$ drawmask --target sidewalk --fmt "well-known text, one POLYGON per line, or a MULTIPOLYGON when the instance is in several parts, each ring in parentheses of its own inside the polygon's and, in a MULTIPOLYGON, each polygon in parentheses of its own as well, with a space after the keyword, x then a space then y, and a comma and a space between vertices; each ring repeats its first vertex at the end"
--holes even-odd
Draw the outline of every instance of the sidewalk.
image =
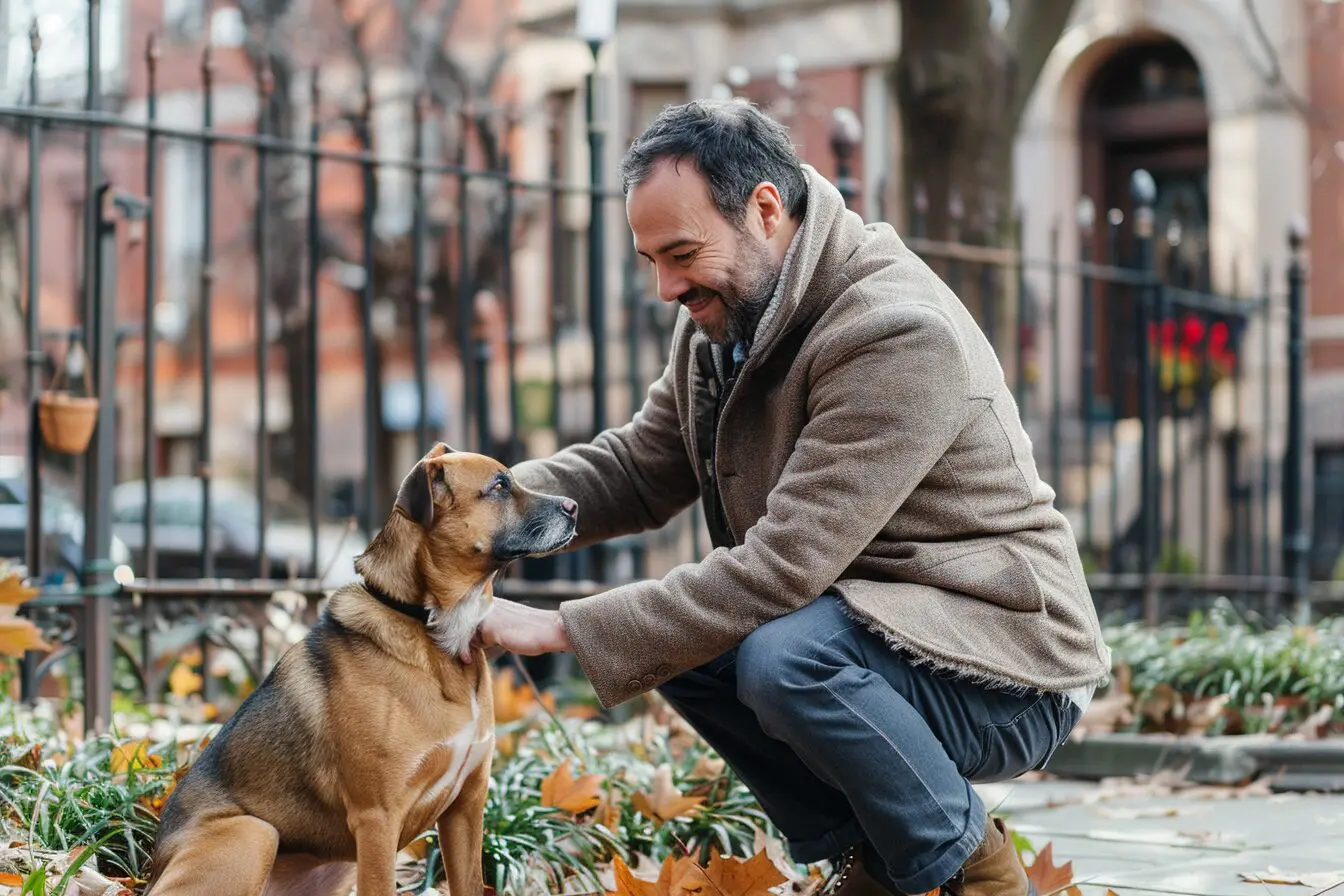
POLYGON ((1103 896, 1108 889, 1120 895, 1158 893, 1215 896, 1270 893, 1306 896, 1327 891, 1344 896, 1344 794, 1272 793, 1266 783, 1248 787, 1184 786, 1176 775, 1160 775, 1147 781, 1123 780, 1094 783, 1049 778, 976 786, 990 808, 1008 818, 1014 829, 1038 850, 1053 842, 1054 865, 1073 864, 1074 881, 1086 896, 1103 896), (1245 880, 1242 875, 1258 874, 1277 880, 1304 879, 1300 884, 1263 883, 1245 880))

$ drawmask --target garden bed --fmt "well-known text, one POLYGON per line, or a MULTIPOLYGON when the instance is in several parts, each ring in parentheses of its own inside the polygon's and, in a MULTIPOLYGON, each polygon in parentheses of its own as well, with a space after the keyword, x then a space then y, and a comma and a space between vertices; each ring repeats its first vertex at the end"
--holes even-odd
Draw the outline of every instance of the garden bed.
POLYGON ((1276 789, 1344 790, 1344 618, 1325 619, 1309 627, 1266 624, 1255 616, 1239 613, 1229 602, 1219 600, 1210 611, 1193 615, 1186 625, 1153 628, 1137 623, 1107 628, 1106 635, 1113 652, 1113 682, 1098 693, 1071 740, 1053 758, 1050 771, 1060 775, 1092 779, 1186 769, 1191 778, 1202 783, 1231 784, 1272 775, 1276 789))

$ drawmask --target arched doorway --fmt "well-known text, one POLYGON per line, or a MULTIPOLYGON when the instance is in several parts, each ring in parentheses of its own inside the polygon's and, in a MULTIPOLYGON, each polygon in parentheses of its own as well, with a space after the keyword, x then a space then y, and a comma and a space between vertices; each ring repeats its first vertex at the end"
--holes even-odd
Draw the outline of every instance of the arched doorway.
MULTIPOLYGON (((1133 211, 1129 180, 1136 169, 1147 169, 1156 181, 1155 232, 1156 263, 1164 279, 1193 288, 1209 288, 1208 117, 1202 73, 1191 54, 1177 41, 1159 35, 1127 43, 1097 67, 1084 93, 1080 117, 1081 189, 1096 205, 1097 213, 1091 249, 1095 259, 1107 260, 1114 251, 1121 264, 1134 264, 1133 211), (1112 238, 1106 219, 1111 209, 1118 209, 1125 219, 1112 238)), ((1105 419, 1138 415, 1138 396, 1135 298, 1131 290, 1099 288, 1094 336, 1098 364, 1094 400, 1097 415, 1105 419)))

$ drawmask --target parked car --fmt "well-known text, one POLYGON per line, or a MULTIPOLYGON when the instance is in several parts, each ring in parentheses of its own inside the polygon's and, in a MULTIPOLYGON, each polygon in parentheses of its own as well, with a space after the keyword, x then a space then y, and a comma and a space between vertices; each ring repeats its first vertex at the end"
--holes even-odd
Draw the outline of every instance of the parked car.
MULTIPOLYGON (((269 560, 268 578, 318 578, 326 570, 323 587, 333 588, 356 579, 353 558, 367 545, 368 535, 342 522, 320 521, 317 563, 313 562, 309 509, 283 482, 272 482, 267 501, 266 554, 269 560)), ((204 575, 202 529, 202 489, 200 479, 186 475, 154 479, 154 539, 157 573, 160 578, 199 578, 204 575)), ((245 579, 260 577, 258 520, 260 515, 254 483, 248 480, 221 478, 212 482, 214 573, 217 577, 245 579)), ((144 532, 145 484, 141 479, 118 484, 111 494, 114 533, 126 543, 138 568, 145 567, 144 532)))
MULTIPOLYGON (((49 476, 43 475, 41 496, 42 569, 46 577, 61 573, 72 580, 83 565, 84 513, 68 488, 49 476)), ((29 511, 29 496, 25 457, 21 455, 0 455, 0 558, 23 563, 27 555, 27 531, 29 511)), ((126 544, 114 534, 110 544, 109 559, 116 564, 131 564, 131 553, 126 544)))

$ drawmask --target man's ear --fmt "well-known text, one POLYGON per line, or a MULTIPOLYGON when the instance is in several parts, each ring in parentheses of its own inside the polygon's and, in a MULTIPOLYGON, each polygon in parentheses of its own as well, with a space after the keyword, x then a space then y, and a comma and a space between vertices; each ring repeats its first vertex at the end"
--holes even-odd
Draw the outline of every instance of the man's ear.
POLYGON ((398 491, 395 507, 423 528, 429 529, 434 522, 434 508, 433 487, 430 477, 436 473, 426 462, 422 461, 417 463, 404 479, 398 491))

